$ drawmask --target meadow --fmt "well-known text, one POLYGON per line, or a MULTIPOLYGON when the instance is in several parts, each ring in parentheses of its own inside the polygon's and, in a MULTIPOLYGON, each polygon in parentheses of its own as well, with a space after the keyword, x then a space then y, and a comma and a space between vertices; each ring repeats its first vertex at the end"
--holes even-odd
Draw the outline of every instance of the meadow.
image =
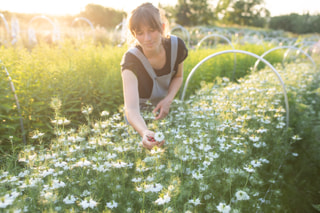
MULTIPOLYGON (((16 47, 1 47, 1 120, 0 207, 7 212, 315 212, 320 210, 319 152, 320 107, 320 79, 319 70, 303 57, 297 57, 282 64, 284 50, 276 51, 265 57, 277 69, 286 87, 289 105, 289 124, 287 122, 284 94, 278 79, 270 69, 260 64, 258 70, 252 73, 252 67, 256 59, 238 53, 235 67, 233 54, 220 56, 205 63, 192 78, 184 101, 179 100, 181 91, 173 104, 170 115, 164 120, 154 122, 152 114, 143 114, 150 128, 164 136, 166 141, 164 147, 147 150, 140 145, 141 137, 130 127, 125 124, 122 111, 123 105, 120 60, 127 47, 66 40, 59 44, 39 44, 30 50, 16 47), (10 73, 21 108, 25 131, 21 132, 16 105, 5 70, 10 73), (25 145, 21 139, 23 133, 28 137, 25 145)), ((220 43, 213 48, 190 49, 184 68, 185 79, 196 64, 208 55, 231 48, 220 43)), ((235 48, 261 55, 266 51, 266 47, 257 43, 236 44, 235 48)))

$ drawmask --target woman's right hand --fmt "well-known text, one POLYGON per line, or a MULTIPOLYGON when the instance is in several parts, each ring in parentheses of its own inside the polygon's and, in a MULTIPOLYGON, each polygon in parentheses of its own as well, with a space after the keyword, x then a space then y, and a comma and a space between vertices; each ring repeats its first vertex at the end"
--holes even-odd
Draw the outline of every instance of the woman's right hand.
POLYGON ((159 146, 159 147, 163 145, 165 141, 163 141, 159 143, 156 141, 155 141, 154 137, 155 133, 153 131, 147 130, 143 132, 142 143, 143 147, 144 147, 150 150, 155 146, 159 146))

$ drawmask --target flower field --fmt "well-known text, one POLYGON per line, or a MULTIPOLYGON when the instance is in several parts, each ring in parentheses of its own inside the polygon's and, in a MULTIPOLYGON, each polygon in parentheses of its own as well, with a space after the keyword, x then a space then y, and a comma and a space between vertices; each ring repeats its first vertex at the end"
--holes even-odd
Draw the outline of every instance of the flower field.
MULTIPOLYGON (((199 90, 183 102, 176 100, 172 107, 170 115, 164 120, 154 121, 151 114, 144 114, 150 128, 164 135, 166 142, 163 147, 146 150, 140 145, 141 137, 130 127, 125 124, 121 110, 117 113, 101 112, 101 118, 95 119, 91 118, 93 107, 89 105, 83 107, 81 113, 86 122, 76 127, 71 127, 72 121, 61 112, 64 102, 54 97, 50 104, 55 113, 51 121, 55 137, 50 141, 46 141, 40 129, 33 132, 31 139, 34 145, 29 145, 16 153, 13 145, 12 152, 18 156, 18 160, 8 158, 7 164, 0 170, 0 207, 8 212, 225 212, 287 212, 290 204, 285 198, 291 194, 287 189, 290 164, 301 158, 300 148, 309 147, 311 157, 317 156, 319 149, 316 145, 319 136, 315 132, 318 122, 320 99, 319 87, 320 83, 319 72, 303 62, 276 67, 287 88, 290 106, 290 127, 286 122, 286 110, 284 106, 284 95, 279 81, 268 67, 239 79, 237 84, 225 77, 216 79, 211 83, 202 83, 199 90)), ((320 200, 311 200, 315 210, 320 200)), ((312 187, 320 187, 319 181, 315 181, 312 187)))

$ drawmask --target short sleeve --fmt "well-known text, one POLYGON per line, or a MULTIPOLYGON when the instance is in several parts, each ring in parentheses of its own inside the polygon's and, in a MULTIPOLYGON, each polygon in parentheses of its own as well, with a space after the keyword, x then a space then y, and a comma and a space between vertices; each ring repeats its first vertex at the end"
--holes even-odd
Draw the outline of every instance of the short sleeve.
POLYGON ((178 36, 178 46, 177 57, 174 69, 177 70, 179 64, 181 63, 187 58, 188 54, 188 50, 186 46, 184 41, 180 38, 178 36))

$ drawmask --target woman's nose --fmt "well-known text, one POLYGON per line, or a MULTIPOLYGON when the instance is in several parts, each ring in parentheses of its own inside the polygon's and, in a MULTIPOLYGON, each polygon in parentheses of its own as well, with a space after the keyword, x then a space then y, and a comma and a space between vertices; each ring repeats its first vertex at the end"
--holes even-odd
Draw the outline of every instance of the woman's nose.
POLYGON ((151 36, 149 32, 145 33, 145 40, 150 40, 151 36))

